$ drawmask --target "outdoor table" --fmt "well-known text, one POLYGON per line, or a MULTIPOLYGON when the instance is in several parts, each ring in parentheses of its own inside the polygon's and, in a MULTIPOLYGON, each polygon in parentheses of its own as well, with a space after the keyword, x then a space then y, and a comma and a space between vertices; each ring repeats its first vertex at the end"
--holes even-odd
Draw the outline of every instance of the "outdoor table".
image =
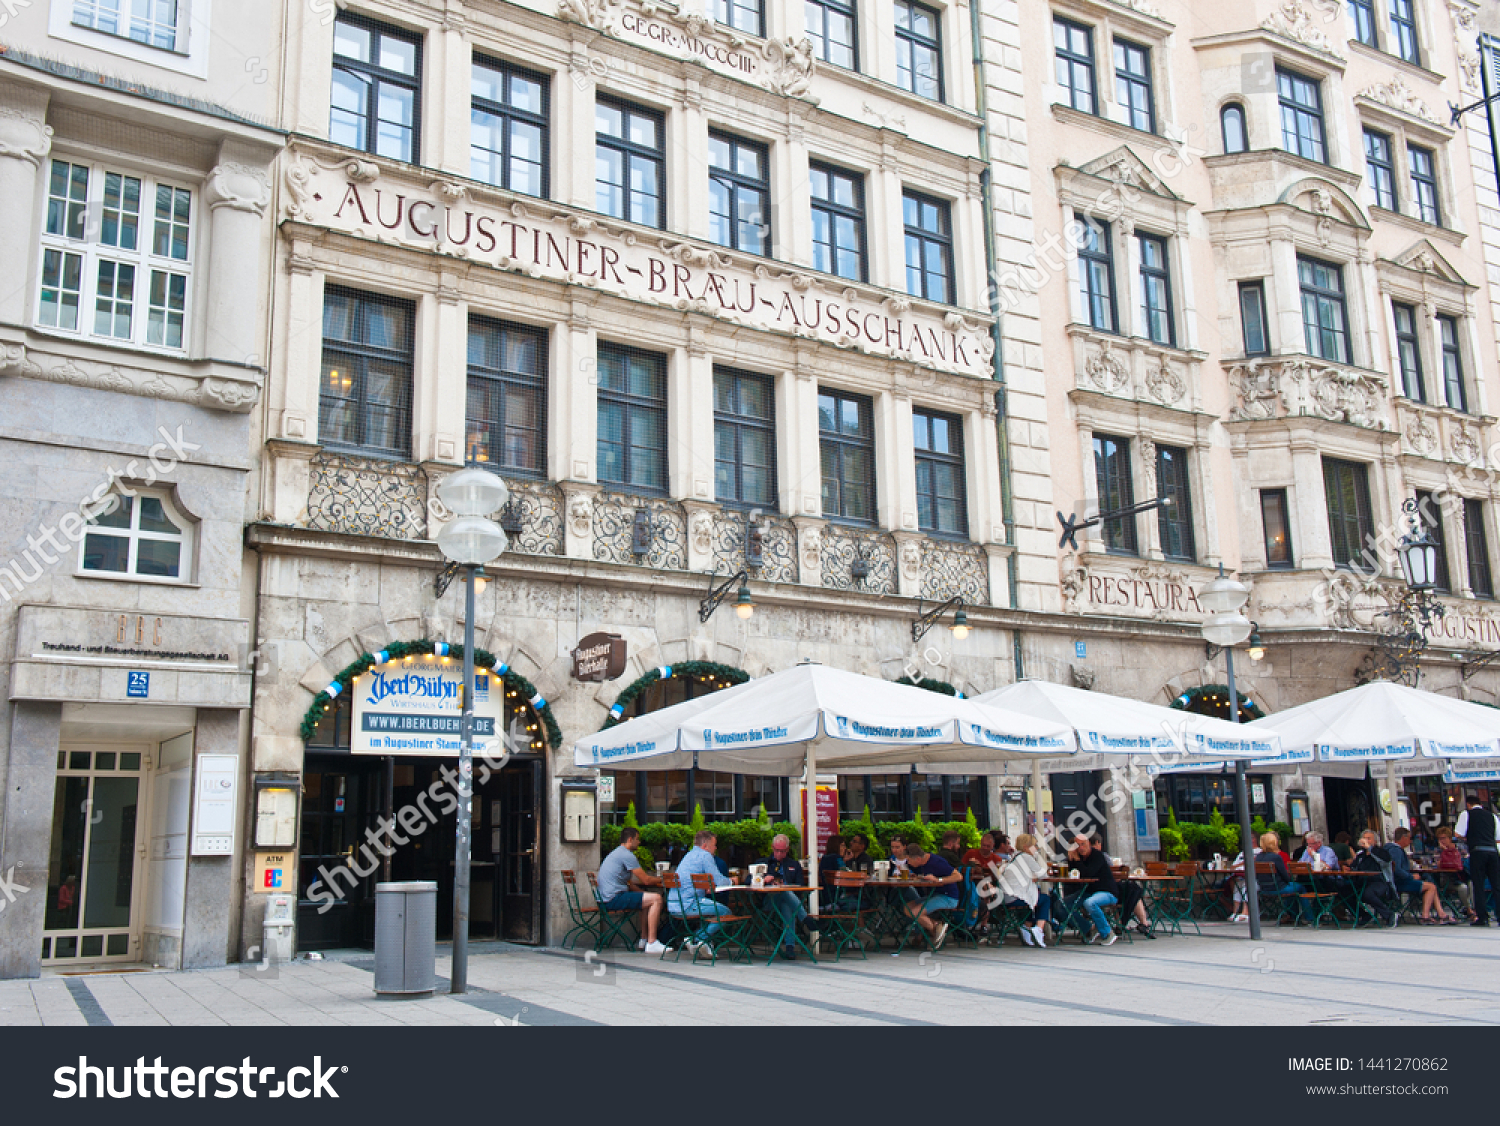
POLYGON ((769 885, 760 887, 737 884, 716 889, 716 894, 747 894, 753 908, 756 928, 770 944, 770 955, 766 964, 771 965, 782 949, 787 946, 801 947, 813 962, 818 962, 814 950, 797 932, 795 918, 786 919, 768 898, 771 894, 782 893, 808 895, 816 889, 806 885, 769 885))
POLYGON ((1155 874, 1145 873, 1137 875, 1127 875, 1124 880, 1142 885, 1143 899, 1150 922, 1148 927, 1154 931, 1159 924, 1166 930, 1171 924, 1171 920, 1165 918, 1160 905, 1160 894, 1167 884, 1181 884, 1184 878, 1174 873, 1155 874))
MULTIPOLYGON (((1082 932, 1077 923, 1077 917, 1082 908, 1082 897, 1071 900, 1064 894, 1061 909, 1057 918, 1053 919, 1052 924, 1060 943, 1063 932, 1070 926, 1082 932)), ((1094 885, 1097 880, 1067 876, 1049 876, 1044 878, 1037 878, 1037 883, 1048 883, 1061 886, 1074 885, 1094 885)))
MULTIPOLYGON (((887 896, 877 920, 880 927, 895 938, 896 948, 899 952, 913 932, 914 928, 920 929, 920 924, 902 908, 895 907, 891 901, 895 897, 887 896)), ((961 890, 962 884, 943 885, 930 878, 919 877, 902 879, 868 879, 863 887, 881 889, 886 891, 901 890, 919 892, 925 889, 925 895, 901 898, 903 902, 910 902, 921 897, 924 907, 939 887, 950 887, 961 890)), ((922 931, 923 940, 930 945, 926 932, 922 931)), ((877 943, 881 930, 872 930, 877 936, 877 943)))

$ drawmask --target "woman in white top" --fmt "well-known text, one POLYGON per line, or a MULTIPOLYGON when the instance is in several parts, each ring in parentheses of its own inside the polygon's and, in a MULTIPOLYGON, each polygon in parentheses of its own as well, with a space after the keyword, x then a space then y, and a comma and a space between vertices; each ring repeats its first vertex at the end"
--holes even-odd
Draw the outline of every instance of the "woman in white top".
POLYGON ((1051 919, 1051 897, 1038 886, 1038 880, 1047 877, 1047 866, 1040 856, 1036 838, 1030 834, 1019 834, 1015 840, 1013 853, 1002 865, 997 861, 991 863, 990 868, 995 875, 1002 902, 1008 905, 1024 905, 1030 909, 1030 921, 1019 930, 1025 945, 1045 946, 1045 926, 1051 919))

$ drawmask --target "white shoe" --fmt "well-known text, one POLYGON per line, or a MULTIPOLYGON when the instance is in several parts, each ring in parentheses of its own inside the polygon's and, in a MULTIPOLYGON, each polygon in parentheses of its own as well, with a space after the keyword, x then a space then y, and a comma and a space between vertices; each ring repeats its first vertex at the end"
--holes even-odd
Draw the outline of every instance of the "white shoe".
POLYGON ((685 939, 682 944, 682 949, 695 956, 698 950, 704 944, 692 939, 685 939))
POLYGON ((1108 937, 1103 939, 1099 944, 1103 946, 1111 946, 1117 941, 1119 936, 1118 932, 1112 931, 1108 937))
POLYGON ((645 945, 642 948, 646 954, 661 954, 667 949, 665 945, 659 941, 655 941, 645 945))
MULTIPOLYGON (((1042 924, 1038 923, 1031 927, 1029 933, 1035 938, 1035 943, 1038 947, 1045 948, 1047 944, 1044 929, 1042 924)), ((1027 933, 1027 928, 1022 928, 1023 938, 1027 933)))
POLYGON ((1024 944, 1028 946, 1032 946, 1036 944, 1036 939, 1035 932, 1029 927, 1024 926, 1020 928, 1020 936, 1024 944))
POLYGON ((933 938, 933 945, 934 949, 941 948, 949 928, 948 923, 939 923, 933 938))

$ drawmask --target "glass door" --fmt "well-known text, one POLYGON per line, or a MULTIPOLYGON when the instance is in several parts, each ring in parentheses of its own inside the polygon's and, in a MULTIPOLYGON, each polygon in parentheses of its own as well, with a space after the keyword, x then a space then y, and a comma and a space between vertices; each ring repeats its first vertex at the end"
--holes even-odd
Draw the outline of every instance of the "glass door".
POLYGON ((129 961, 136 956, 139 941, 136 903, 140 886, 142 814, 142 768, 148 764, 145 751, 66 749, 59 752, 49 856, 49 870, 42 956, 46 964, 104 960, 129 961))

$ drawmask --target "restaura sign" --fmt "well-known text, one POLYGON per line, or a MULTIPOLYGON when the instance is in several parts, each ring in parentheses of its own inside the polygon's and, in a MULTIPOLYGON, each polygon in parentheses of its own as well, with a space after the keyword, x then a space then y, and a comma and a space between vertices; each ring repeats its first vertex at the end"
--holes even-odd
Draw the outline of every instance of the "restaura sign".
MULTIPOLYGON (((463 679, 461 667, 429 661, 391 661, 360 676, 352 687, 353 712, 350 736, 352 753, 392 755, 456 756, 460 753, 463 679)), ((496 738, 503 731, 504 687, 486 670, 476 669, 473 693, 475 747, 496 738)))
POLYGON ((618 635, 601 632, 596 632, 581 639, 577 646, 572 652, 572 678, 581 681, 602 682, 616 679, 625 672, 627 653, 627 642, 618 635))

